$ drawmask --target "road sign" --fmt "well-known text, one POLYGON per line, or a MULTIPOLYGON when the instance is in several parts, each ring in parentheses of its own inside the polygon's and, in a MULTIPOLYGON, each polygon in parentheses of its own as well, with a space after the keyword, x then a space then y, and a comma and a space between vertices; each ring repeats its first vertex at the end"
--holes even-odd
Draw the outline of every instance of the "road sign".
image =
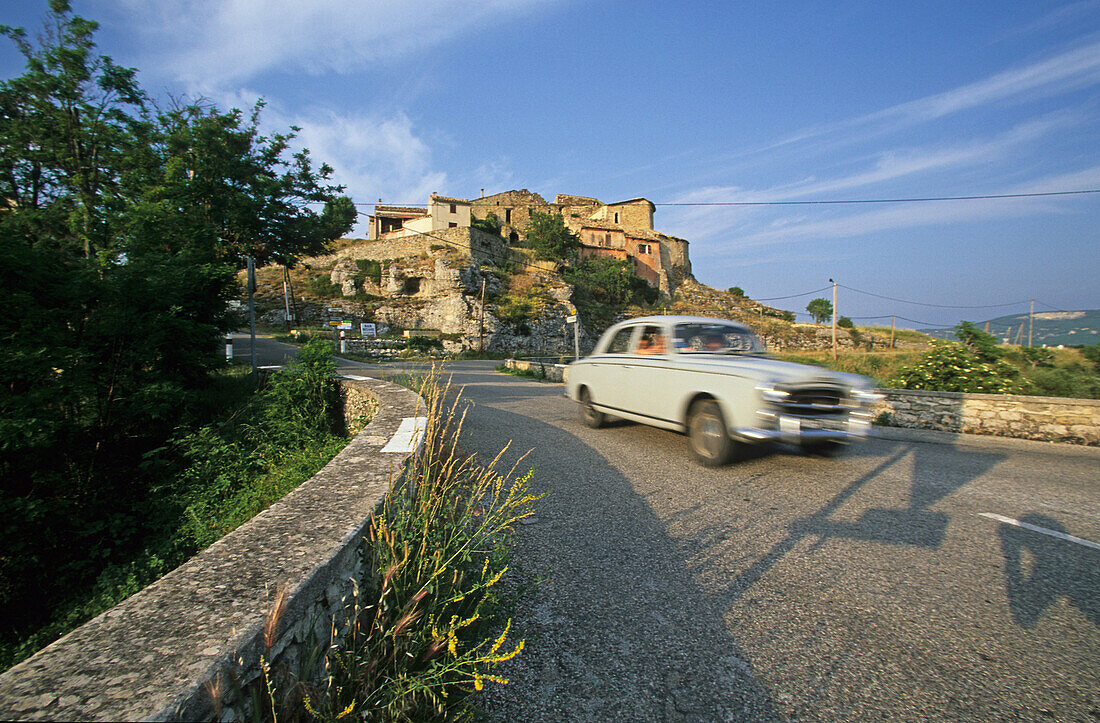
POLYGON ((374 323, 368 323, 364 322, 360 324, 361 330, 361 336, 366 337, 376 337, 376 327, 374 323))
POLYGON ((577 315, 571 315, 566 317, 566 322, 569 323, 577 323, 578 319, 577 315))

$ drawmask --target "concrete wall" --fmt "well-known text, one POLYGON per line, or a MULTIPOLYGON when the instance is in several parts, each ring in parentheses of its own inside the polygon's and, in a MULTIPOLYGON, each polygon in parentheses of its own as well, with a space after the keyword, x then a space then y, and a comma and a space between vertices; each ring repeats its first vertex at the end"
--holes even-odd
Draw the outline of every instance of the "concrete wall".
POLYGON ((1057 398, 1014 395, 995 395, 886 389, 881 390, 887 397, 875 414, 888 413, 893 426, 1001 436, 1037 440, 1100 445, 1100 400, 1057 398))
POLYGON ((161 579, 0 676, 0 718, 64 720, 214 720, 246 717, 245 704, 235 698, 231 675, 246 686, 260 676, 259 657, 264 654, 275 669, 285 663, 291 671, 317 640, 326 645, 334 615, 341 620, 345 601, 363 574, 362 539, 370 516, 411 454, 386 448, 404 418, 419 418, 425 411, 420 396, 382 380, 345 381, 346 413, 350 423, 377 407, 375 416, 327 466, 276 504, 161 579), (263 638, 264 621, 278 590, 284 585, 290 594, 272 649, 267 651, 263 638))

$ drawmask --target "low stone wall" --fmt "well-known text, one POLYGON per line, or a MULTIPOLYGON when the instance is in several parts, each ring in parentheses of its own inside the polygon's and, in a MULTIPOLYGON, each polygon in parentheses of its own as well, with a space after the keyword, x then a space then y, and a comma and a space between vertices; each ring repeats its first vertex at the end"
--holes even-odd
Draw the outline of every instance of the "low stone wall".
POLYGON ((1100 445, 1100 400, 1078 399, 1009 395, 970 394, 913 390, 882 389, 886 397, 875 413, 888 413, 891 426, 993 435, 1026 439, 1100 445))
POLYGON ((318 642, 327 647, 333 617, 343 614, 344 601, 363 574, 362 540, 369 517, 419 444, 425 406, 418 395, 388 382, 357 377, 343 381, 346 416, 350 424, 373 412, 373 418, 327 466, 276 504, 161 579, 0 676, 0 719, 68 720, 228 720, 246 717, 245 702, 235 700, 235 687, 245 688, 260 675, 259 659, 263 653, 275 669, 296 670, 300 656, 318 642), (280 588, 289 593, 273 647, 267 652, 263 624, 280 588))
POLYGON ((568 378, 568 365, 549 361, 518 359, 506 359, 505 366, 510 369, 533 372, 546 381, 564 383, 568 378))

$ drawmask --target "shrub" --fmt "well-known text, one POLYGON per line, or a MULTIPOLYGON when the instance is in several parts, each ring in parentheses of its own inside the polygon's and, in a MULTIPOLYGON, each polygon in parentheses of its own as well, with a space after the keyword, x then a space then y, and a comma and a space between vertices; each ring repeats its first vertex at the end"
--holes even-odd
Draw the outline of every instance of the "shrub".
POLYGON ((937 341, 916 365, 904 367, 889 384, 897 388, 957 392, 1002 394, 1025 393, 1029 387, 1026 381, 1019 380, 1019 371, 1002 360, 984 361, 961 343, 937 341))
POLYGON ((305 711, 317 719, 334 720, 353 711, 357 720, 451 720, 471 717, 466 698, 489 682, 508 683, 493 670, 522 651, 525 641, 509 642, 511 625, 496 586, 506 571, 516 522, 533 513, 533 504, 542 497, 529 493, 530 476, 503 475, 492 470, 500 455, 486 466, 456 452, 455 441, 462 430, 457 397, 448 410, 443 409, 446 390, 431 378, 420 390, 429 402, 424 447, 409 474, 398 479, 370 523, 364 552, 370 561, 367 576, 348 608, 352 619, 342 645, 323 648, 323 685, 302 684, 301 691, 305 711))

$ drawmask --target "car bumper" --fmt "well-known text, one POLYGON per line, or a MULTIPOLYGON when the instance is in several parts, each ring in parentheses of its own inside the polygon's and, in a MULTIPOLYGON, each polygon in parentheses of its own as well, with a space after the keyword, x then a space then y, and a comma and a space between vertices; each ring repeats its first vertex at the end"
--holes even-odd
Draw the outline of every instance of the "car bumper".
POLYGON ((761 426, 731 430, 731 437, 748 442, 760 442, 775 441, 793 444, 811 444, 816 442, 839 441, 857 441, 872 436, 872 417, 869 413, 853 412, 842 418, 803 417, 765 413, 761 413, 761 426))

